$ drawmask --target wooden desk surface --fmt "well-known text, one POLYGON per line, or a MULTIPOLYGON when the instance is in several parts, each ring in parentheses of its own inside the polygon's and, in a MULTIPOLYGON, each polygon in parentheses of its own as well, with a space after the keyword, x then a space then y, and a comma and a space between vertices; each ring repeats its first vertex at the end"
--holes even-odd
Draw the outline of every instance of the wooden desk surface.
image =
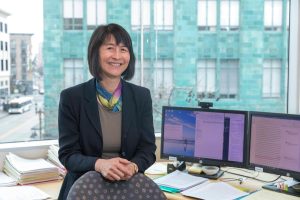
MULTIPOLYGON (((264 189, 260 187, 266 183, 255 180, 249 178, 245 179, 240 185, 239 181, 228 181, 228 183, 247 192, 255 192, 242 199, 249 200, 283 200, 281 199, 288 200, 299 200, 300 198, 295 196, 288 195, 264 189)), ((31 184, 34 186, 45 192, 50 195, 53 199, 57 199, 61 185, 62 185, 62 180, 57 180, 59 181, 54 181, 41 183, 31 184)), ((194 198, 187 197, 180 194, 165 193, 168 199, 173 200, 194 200, 194 198)), ((264 173, 261 173, 255 178, 266 180, 273 180, 278 176, 276 175, 264 173)), ((224 181, 229 180, 229 178, 233 179, 242 177, 241 176, 230 174, 225 172, 221 179, 224 181)), ((232 172, 236 172, 236 169, 240 173, 250 173, 248 172, 244 172, 237 169, 231 168, 224 170, 229 170, 232 172)), ((255 174, 256 172, 251 171, 255 174)))
POLYGON ((31 184, 34 186, 51 196, 52 199, 57 199, 59 194, 60 189, 63 181, 62 180, 58 180, 56 181, 52 181, 39 183, 31 184))

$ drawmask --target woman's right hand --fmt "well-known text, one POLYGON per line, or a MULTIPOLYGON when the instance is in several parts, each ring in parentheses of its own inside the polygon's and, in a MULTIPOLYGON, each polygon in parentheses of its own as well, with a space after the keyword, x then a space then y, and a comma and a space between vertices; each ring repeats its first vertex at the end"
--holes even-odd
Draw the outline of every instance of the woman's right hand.
POLYGON ((125 159, 118 157, 117 158, 105 159, 98 159, 95 164, 95 170, 101 173, 103 177, 104 177, 111 181, 116 181, 123 180, 128 178, 128 176, 131 176, 131 173, 129 172, 127 167, 131 162, 125 159))

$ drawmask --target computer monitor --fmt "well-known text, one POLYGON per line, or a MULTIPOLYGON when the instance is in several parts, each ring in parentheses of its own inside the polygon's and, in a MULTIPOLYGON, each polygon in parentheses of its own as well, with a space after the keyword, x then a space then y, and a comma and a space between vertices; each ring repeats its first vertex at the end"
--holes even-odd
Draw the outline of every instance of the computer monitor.
POLYGON ((245 167, 247 151, 246 144, 247 120, 248 112, 244 111, 214 109, 192 108, 185 107, 163 106, 162 111, 161 150, 161 158, 167 158, 174 157, 180 161, 185 161, 197 163, 201 163, 204 165, 230 166, 239 167, 245 167))
MULTIPOLYGON (((300 180, 300 115, 283 114, 275 113, 253 112, 249 112, 250 132, 248 142, 249 140, 249 160, 248 162, 249 168, 258 171, 268 172, 291 177, 300 180)), ((272 184, 264 186, 265 188, 279 191, 279 189, 272 184)), ((289 192, 293 192, 291 187, 289 192)))

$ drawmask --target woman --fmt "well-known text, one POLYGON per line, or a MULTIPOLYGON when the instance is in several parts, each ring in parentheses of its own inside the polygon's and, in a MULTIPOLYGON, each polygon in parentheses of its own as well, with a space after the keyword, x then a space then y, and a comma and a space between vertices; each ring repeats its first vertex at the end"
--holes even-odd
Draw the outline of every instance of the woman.
POLYGON ((126 82, 133 77, 135 66, 135 57, 133 51, 131 38, 125 29, 119 25, 115 24, 110 24, 99 26, 94 32, 91 37, 88 48, 88 61, 90 73, 94 78, 86 82, 62 91, 60 97, 58 122, 59 124, 59 159, 66 168, 68 172, 65 178, 60 192, 59 199, 66 199, 69 191, 73 183, 85 172, 95 170, 102 174, 102 176, 111 181, 128 180, 137 172, 143 172, 151 165, 155 162, 155 152, 156 148, 153 124, 152 107, 152 102, 149 90, 145 88, 126 82))

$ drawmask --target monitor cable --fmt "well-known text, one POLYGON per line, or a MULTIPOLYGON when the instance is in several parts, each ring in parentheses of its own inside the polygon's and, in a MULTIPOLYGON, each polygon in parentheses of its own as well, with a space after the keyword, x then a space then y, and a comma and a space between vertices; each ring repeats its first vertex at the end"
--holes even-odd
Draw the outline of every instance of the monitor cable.
MULTIPOLYGON (((262 182, 267 183, 271 183, 276 181, 281 178, 281 175, 277 175, 279 176, 275 178, 276 179, 270 180, 265 180, 257 178, 259 176, 260 172, 256 172, 258 173, 254 176, 248 176, 243 174, 232 172, 229 171, 229 169, 225 171, 227 173, 240 176, 247 178, 248 178, 262 182)), ((238 169, 234 168, 237 170, 239 170, 249 173, 251 172, 242 169, 238 169)), ((234 180, 239 181, 240 181, 240 185, 243 181, 243 180, 241 181, 240 179, 242 178, 237 178, 234 180)), ((233 177, 232 179, 234 179, 233 177)))

